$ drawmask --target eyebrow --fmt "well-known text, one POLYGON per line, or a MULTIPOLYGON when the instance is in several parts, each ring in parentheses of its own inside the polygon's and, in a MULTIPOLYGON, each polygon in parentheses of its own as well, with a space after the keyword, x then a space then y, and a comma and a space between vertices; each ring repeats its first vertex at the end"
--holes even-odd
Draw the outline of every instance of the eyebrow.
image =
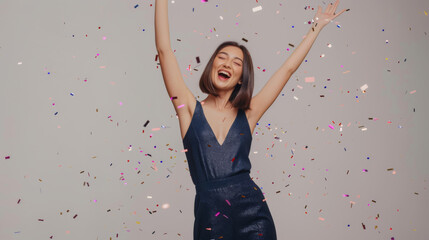
MULTIPOLYGON (((225 52, 219 52, 220 55, 222 53, 228 55, 229 57, 229 54, 225 52)), ((242 62, 244 61, 238 57, 235 57, 235 59, 237 59, 241 61, 242 62)))

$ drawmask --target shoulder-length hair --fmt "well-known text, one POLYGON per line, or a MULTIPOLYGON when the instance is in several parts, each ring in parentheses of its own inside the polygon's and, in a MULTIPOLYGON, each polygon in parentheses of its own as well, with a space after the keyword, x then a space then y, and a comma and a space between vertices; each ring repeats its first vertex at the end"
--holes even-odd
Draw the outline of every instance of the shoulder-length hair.
POLYGON ((226 46, 234 46, 239 48, 242 50, 244 58, 243 61, 243 66, 242 75, 240 79, 242 82, 242 84, 237 84, 230 97, 228 101, 235 107, 241 109, 245 110, 250 109, 250 102, 252 97, 254 86, 254 75, 253 64, 251 56, 249 52, 245 46, 241 45, 234 41, 226 41, 219 45, 211 57, 204 70, 202 74, 199 82, 199 86, 202 92, 207 94, 211 94, 215 96, 219 96, 214 87, 211 77, 211 72, 214 60, 219 52, 226 46))

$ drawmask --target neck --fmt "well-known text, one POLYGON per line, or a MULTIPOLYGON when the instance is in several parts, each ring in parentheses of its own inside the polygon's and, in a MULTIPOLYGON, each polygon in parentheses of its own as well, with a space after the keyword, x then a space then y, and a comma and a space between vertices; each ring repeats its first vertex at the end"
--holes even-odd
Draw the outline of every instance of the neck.
POLYGON ((208 102, 215 107, 216 110, 221 111, 228 109, 228 110, 234 107, 232 105, 228 100, 231 94, 226 94, 222 92, 221 94, 220 92, 218 97, 216 97, 210 94, 205 101, 208 102))

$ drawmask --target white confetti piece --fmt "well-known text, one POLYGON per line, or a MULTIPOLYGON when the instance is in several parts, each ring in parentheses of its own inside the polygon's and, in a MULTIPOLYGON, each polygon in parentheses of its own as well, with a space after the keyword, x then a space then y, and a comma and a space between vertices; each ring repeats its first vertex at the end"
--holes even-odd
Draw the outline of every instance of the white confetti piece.
POLYGON ((262 5, 255 7, 252 9, 254 13, 255 12, 262 10, 262 6, 260 6, 262 5))

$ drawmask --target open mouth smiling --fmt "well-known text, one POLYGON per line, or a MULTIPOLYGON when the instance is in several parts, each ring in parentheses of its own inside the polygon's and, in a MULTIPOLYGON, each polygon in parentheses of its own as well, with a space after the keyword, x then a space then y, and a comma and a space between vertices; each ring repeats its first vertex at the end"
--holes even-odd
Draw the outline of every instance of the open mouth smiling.
POLYGON ((220 70, 218 73, 219 78, 222 80, 226 80, 230 78, 231 76, 232 75, 228 72, 223 70, 220 70))

